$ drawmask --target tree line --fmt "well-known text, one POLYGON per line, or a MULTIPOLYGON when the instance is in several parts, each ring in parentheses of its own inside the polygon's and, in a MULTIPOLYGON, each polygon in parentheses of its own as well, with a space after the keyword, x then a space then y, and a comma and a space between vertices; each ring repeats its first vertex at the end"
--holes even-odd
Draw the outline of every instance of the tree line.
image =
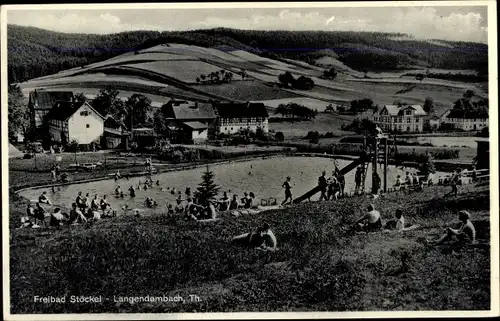
POLYGON ((136 31, 105 35, 60 33, 32 27, 9 25, 7 29, 8 37, 8 77, 9 83, 22 81, 55 73, 59 71, 105 60, 123 53, 135 51, 170 42, 207 47, 216 47, 222 50, 227 48, 245 50, 275 59, 284 58, 296 59, 311 63, 325 55, 325 49, 334 52, 343 63, 357 70, 373 70, 403 68, 411 64, 429 65, 429 67, 455 69, 475 69, 482 75, 487 75, 487 45, 478 43, 446 42, 455 48, 449 48, 423 41, 414 40, 402 41, 392 39, 396 34, 370 32, 282 31, 258 31, 221 28, 202 30, 172 32, 136 31))
POLYGON ((275 109, 275 114, 280 114, 284 117, 295 118, 303 120, 307 120, 314 119, 318 113, 317 111, 302 105, 295 103, 290 103, 286 104, 281 104, 275 109))

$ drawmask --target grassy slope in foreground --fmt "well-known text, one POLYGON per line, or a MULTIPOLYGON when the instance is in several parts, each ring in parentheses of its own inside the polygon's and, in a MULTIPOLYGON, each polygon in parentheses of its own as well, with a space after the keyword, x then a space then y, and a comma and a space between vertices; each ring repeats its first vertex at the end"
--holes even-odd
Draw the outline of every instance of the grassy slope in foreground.
MULTIPOLYGON (((441 249, 424 247, 419 241, 420 237, 438 236, 445 221, 456 220, 456 210, 465 208, 471 212, 476 223, 479 238, 489 239, 489 191, 472 186, 461 186, 459 198, 441 199, 448 188, 436 186, 408 196, 396 193, 377 200, 377 206, 385 219, 392 215, 397 205, 403 207, 407 221, 421 224, 423 229, 412 231, 401 237, 391 234, 380 233, 348 235, 342 232, 340 226, 354 220, 370 200, 363 197, 341 200, 336 203, 305 203, 283 210, 236 218, 229 217, 212 224, 178 221, 159 216, 136 218, 128 216, 102 221, 91 226, 65 227, 60 230, 11 230, 11 299, 13 313, 163 312, 247 311, 444 310, 448 309, 469 310, 490 309, 490 271, 489 250, 468 248, 456 253, 447 253, 441 249), (277 236, 280 250, 274 254, 232 247, 227 241, 233 236, 247 231, 265 221, 269 222, 277 236), (116 304, 112 296, 181 295, 187 298, 189 294, 198 294, 203 302, 116 304), (99 304, 33 304, 33 295, 58 295, 102 295, 111 299, 99 304), (409 271, 398 275, 389 275, 401 266, 402 252, 409 256, 409 271)), ((23 208, 19 200, 11 203, 11 218, 17 218, 23 208)))

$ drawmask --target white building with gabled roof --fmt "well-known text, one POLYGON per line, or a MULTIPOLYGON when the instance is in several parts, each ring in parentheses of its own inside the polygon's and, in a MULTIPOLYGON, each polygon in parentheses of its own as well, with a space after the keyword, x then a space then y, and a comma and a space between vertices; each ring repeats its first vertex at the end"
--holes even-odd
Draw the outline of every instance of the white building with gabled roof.
POLYGON ((421 105, 386 105, 375 113, 373 115, 373 120, 383 131, 390 132, 423 132, 424 126, 424 119, 427 114, 426 114, 421 105))

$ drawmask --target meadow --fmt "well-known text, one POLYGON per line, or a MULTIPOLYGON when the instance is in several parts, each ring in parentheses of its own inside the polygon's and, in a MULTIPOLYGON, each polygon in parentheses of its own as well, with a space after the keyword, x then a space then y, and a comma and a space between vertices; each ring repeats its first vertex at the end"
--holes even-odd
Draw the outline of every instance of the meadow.
MULTIPOLYGON (((420 224, 421 228, 399 235, 392 233, 351 234, 343 228, 355 220, 373 200, 362 197, 343 199, 336 202, 305 203, 281 210, 275 210, 236 218, 224 215, 216 222, 205 224, 167 217, 162 214, 145 217, 121 216, 86 225, 49 229, 10 229, 10 261, 11 313, 119 313, 286 311, 376 311, 485 310, 490 308, 489 191, 487 187, 461 186, 458 197, 443 198, 449 188, 435 186, 409 195, 401 192, 383 196, 374 203, 385 221, 392 216, 396 208, 401 207, 408 224, 420 224), (425 246, 424 239, 438 237, 445 226, 456 221, 457 210, 466 209, 471 213, 482 246, 459 248, 425 246), (251 230, 265 222, 269 223, 278 240, 278 252, 269 253, 235 247, 228 243, 231 237, 251 230), (194 292, 201 298, 202 302, 168 303, 115 303, 112 296, 179 295, 186 297, 194 292), (107 299, 101 303, 83 304, 33 304, 33 295, 101 295, 107 299)), ((10 202, 10 219, 17 222, 25 207, 24 201, 13 195, 10 202)))
MULTIPOLYGON (((242 81, 236 80, 232 82, 220 84, 211 84, 193 85, 192 88, 211 94, 225 97, 230 100, 241 101, 262 101, 286 98, 291 98, 300 97, 300 95, 286 91, 276 87, 264 84, 258 81, 248 80, 242 81)), ((271 104, 270 107, 274 107, 271 104)))

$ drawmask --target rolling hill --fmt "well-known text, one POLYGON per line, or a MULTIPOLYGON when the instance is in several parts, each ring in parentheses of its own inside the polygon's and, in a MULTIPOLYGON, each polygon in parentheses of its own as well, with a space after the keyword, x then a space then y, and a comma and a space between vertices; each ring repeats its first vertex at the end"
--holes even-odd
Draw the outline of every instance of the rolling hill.
MULTIPOLYGON (((110 86, 120 91, 122 96, 134 92, 149 95, 156 107, 172 98, 177 98, 198 101, 220 100, 225 101, 260 101, 272 107, 278 103, 301 102, 321 111, 331 103, 346 104, 355 99, 370 98, 378 105, 391 103, 395 100, 422 104, 427 96, 434 98, 438 110, 448 108, 453 101, 461 97, 465 90, 472 89, 480 96, 488 94, 477 84, 431 78, 418 81, 407 73, 424 71, 417 63, 422 63, 416 53, 404 53, 395 46, 389 35, 370 33, 278 32, 266 32, 219 29, 164 33, 152 32, 134 32, 111 35, 80 35, 57 33, 34 28, 9 26, 9 80, 14 81, 24 71, 23 78, 29 73, 40 77, 20 82, 24 94, 34 89, 59 90, 63 89, 94 96, 98 90, 110 86), (278 76, 286 71, 291 72, 295 77, 306 76, 314 79, 315 87, 311 90, 284 89, 278 86, 278 76), (288 43, 291 50, 279 53, 273 52, 269 38, 282 36, 278 43, 288 43), (369 72, 362 70, 367 58, 391 69, 381 72, 375 68, 369 72), (334 80, 321 79, 322 71, 331 66, 339 69, 339 76, 334 80), (233 74, 232 78, 220 82, 210 81, 214 74, 223 79, 225 74, 233 74), (307 55, 292 49, 307 44, 311 50, 307 55), (333 47, 337 42, 341 47, 331 50, 326 50, 317 44, 321 41, 333 47), (307 35, 312 39, 302 39, 307 35), (356 52, 355 48, 365 48, 356 52), (244 70, 246 77, 240 74, 244 70)), ((463 69, 474 70, 476 60, 484 56, 484 45, 476 44, 477 56, 471 55, 468 61, 461 60, 463 69)), ((434 42, 404 41, 407 46, 428 46, 439 46, 434 42)))

